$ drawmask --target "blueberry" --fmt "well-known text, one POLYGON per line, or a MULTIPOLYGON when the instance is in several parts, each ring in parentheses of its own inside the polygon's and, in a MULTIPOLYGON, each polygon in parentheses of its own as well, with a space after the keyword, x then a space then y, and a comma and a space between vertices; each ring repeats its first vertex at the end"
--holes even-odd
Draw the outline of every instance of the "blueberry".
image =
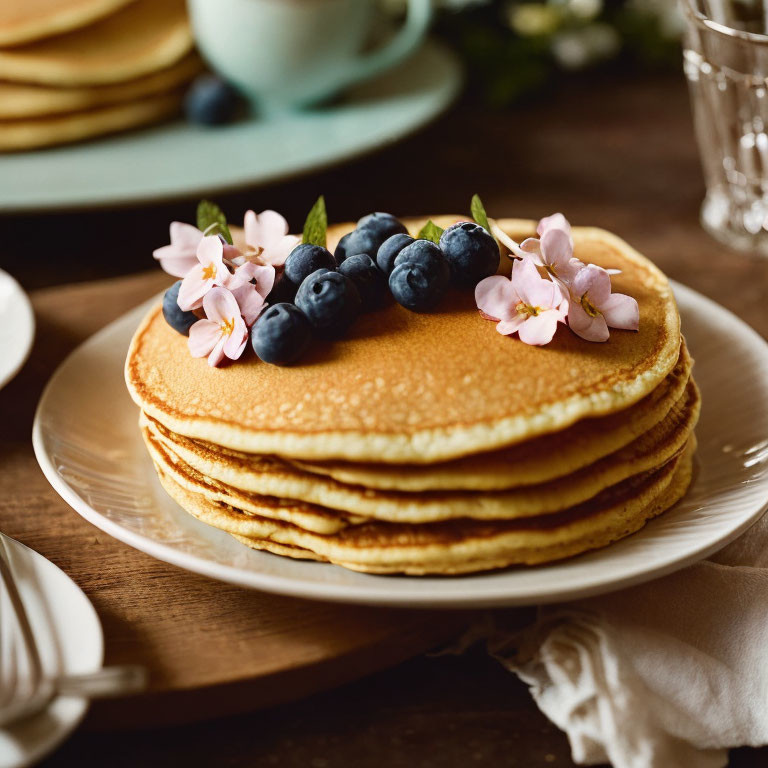
POLYGON ((356 287, 361 299, 363 311, 381 306, 386 299, 388 294, 387 277, 376 265, 369 255, 363 254, 348 257, 339 268, 339 272, 352 280, 356 287))
POLYGON ((471 222, 464 222, 450 226, 440 237, 440 247, 451 268, 453 282, 460 287, 474 287, 481 280, 496 273, 499 267, 500 255, 498 247, 494 239, 483 227, 471 222))
POLYGON ((302 312, 294 304, 281 303, 268 307, 251 329, 251 344, 257 356, 265 362, 277 365, 285 365, 295 362, 305 353, 311 343, 312 333, 310 324, 302 312))
POLYGON ((375 233, 364 229, 356 229, 342 238, 336 250, 336 262, 340 264, 351 255, 366 254, 374 259, 381 243, 375 233))
POLYGON ((430 309, 436 305, 445 293, 445 283, 436 279, 424 265, 414 262, 405 262, 396 266, 389 277, 389 288, 396 301, 408 309, 415 311, 424 311, 430 309))
POLYGON ((322 335, 332 337, 341 335, 349 326, 360 312, 361 304, 360 296, 353 282, 345 275, 325 269, 319 269, 304 280, 298 290, 296 297, 296 305, 305 315, 315 330, 322 335))
POLYGON ((435 284, 437 290, 444 292, 450 278, 450 268, 439 247, 433 242, 421 239, 415 241, 401 250, 394 260, 394 268, 403 264, 417 264, 423 268, 428 276, 430 281, 435 284))
POLYGON ((204 74, 195 79, 187 91, 184 98, 184 109, 187 119, 192 123, 211 126, 223 124, 231 121, 235 116, 239 103, 239 96, 233 88, 219 77, 209 74, 204 74))
POLYGON ((284 274, 294 285, 300 285, 306 277, 319 269, 323 268, 333 271, 337 265, 334 256, 327 249, 317 245, 307 243, 303 243, 294 248, 285 261, 284 274))
POLYGON ((182 282, 180 279, 170 287, 164 294, 162 309, 165 320, 176 331, 184 335, 189 335, 189 330, 194 323, 200 319, 191 311, 182 311, 178 305, 178 294, 182 282))
POLYGON ((284 271, 280 269, 275 276, 275 282, 272 289, 266 299, 266 303, 270 305, 281 303, 294 303, 296 292, 299 287, 287 278, 284 271))
POLYGON ((394 234, 407 234, 407 228, 396 218, 389 213, 376 212, 368 215, 360 219, 357 224, 357 229, 362 230, 366 230, 374 234, 380 241, 379 245, 394 234))
POLYGON ((353 233, 351 232, 342 237, 339 241, 334 252, 334 256, 336 260, 337 264, 341 264, 350 254, 347 249, 347 244, 350 238, 353 233))
POLYGON ((378 250, 376 257, 377 264, 382 271, 388 275, 392 270, 394 266, 394 259, 400 252, 404 248, 414 242, 415 239, 406 234, 400 233, 392 236, 383 243, 378 250))

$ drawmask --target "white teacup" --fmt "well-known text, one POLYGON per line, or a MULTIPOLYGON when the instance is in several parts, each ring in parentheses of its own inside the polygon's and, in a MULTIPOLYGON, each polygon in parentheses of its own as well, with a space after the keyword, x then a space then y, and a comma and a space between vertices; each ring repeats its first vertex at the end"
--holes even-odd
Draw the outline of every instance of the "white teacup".
POLYGON ((376 0, 187 0, 198 48, 212 68, 241 91, 256 108, 265 111, 278 111, 311 104, 329 96, 347 86, 374 76, 403 60, 419 46, 428 28, 431 18, 431 0, 409 0, 407 19, 402 29, 381 48, 361 54, 375 18, 376 0))

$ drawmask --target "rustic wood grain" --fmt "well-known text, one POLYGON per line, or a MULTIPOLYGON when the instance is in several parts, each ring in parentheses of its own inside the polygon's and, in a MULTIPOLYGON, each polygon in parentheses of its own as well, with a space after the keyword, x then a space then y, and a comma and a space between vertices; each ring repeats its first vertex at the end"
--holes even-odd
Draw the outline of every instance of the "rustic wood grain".
MULTIPOLYGON (((414 215, 466 210, 471 193, 480 192, 491 215, 539 217, 559 208, 575 223, 609 227, 655 260, 668 274, 720 302, 768 337, 768 261, 730 250, 711 240, 697 224, 703 187, 683 77, 636 80, 609 77, 562 90, 520 110, 489 114, 467 101, 419 136, 355 164, 264 189, 216 197, 236 221, 247 208, 277 208, 297 227, 317 195, 324 192, 333 220, 354 219, 374 209, 414 215)), ((338 689, 256 715, 243 715, 196 725, 136 732, 129 737, 83 731, 45 764, 48 768, 105 766, 240 766, 267 765, 320 768, 379 767, 437 768, 473 765, 571 768, 566 737, 537 711, 523 685, 501 670, 481 651, 462 657, 421 658, 338 689)), ((217 621, 226 621, 226 607, 209 605, 209 589, 241 611, 253 597, 155 563, 100 534, 64 507, 40 476, 33 475, 28 440, 32 406, 47 375, 73 344, 101 324, 92 307, 111 286, 93 283, 78 295, 72 287, 37 293, 34 301, 41 314, 38 350, 19 379, 0 394, 0 527, 12 520, 17 534, 36 548, 50 547, 57 564, 75 573, 101 612, 110 639, 109 660, 127 659, 144 642, 149 655, 160 637, 184 619, 176 605, 188 605, 198 619, 195 641, 201 645, 218 630, 199 616, 210 610, 217 621), (132 623, 152 602, 159 627, 132 623), (57 531, 62 543, 47 544, 57 531)), ((98 213, 0 219, 0 262, 30 288, 144 271, 152 266, 151 248, 165 243, 169 219, 192 220, 195 203, 183 201, 156 206, 98 213)), ((127 278, 108 298, 116 316, 134 303, 130 287, 158 288, 166 278, 127 278)), ((756 768, 768 762, 768 750, 741 749, 731 754, 733 768, 756 768)), ((182 674, 183 660, 168 659, 167 675, 182 674)), ((236 648, 247 649, 248 632, 234 634, 236 648)), ((180 658, 191 646, 177 633, 180 658)), ((532 615, 524 611, 515 618, 522 623, 532 615)), ((269 623, 254 630, 268 633, 269 623)))

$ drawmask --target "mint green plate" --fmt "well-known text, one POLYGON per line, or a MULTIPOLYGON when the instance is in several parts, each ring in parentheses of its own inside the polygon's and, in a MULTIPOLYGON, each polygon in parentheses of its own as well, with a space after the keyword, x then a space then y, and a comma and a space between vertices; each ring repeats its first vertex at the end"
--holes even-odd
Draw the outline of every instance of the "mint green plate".
POLYGON ((283 180, 350 159, 398 141, 441 113, 454 99, 462 82, 461 68, 453 52, 431 40, 407 62, 378 79, 350 90, 341 102, 328 107, 267 119, 253 119, 218 128, 204 128, 180 122, 66 147, 0 156, 0 209, 2 213, 138 203, 196 195, 283 180))

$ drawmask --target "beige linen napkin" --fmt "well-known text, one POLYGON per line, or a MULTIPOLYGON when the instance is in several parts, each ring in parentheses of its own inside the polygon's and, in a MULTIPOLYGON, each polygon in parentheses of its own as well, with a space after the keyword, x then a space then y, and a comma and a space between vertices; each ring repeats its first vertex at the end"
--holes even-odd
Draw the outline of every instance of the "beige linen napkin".
POLYGON ((575 762, 589 765, 609 762, 616 768, 718 768, 726 765, 728 747, 768 744, 768 514, 745 534, 712 558, 655 581, 608 595, 540 609, 536 624, 518 633, 491 632, 488 649, 510 670, 527 683, 541 711, 568 734, 575 762))

